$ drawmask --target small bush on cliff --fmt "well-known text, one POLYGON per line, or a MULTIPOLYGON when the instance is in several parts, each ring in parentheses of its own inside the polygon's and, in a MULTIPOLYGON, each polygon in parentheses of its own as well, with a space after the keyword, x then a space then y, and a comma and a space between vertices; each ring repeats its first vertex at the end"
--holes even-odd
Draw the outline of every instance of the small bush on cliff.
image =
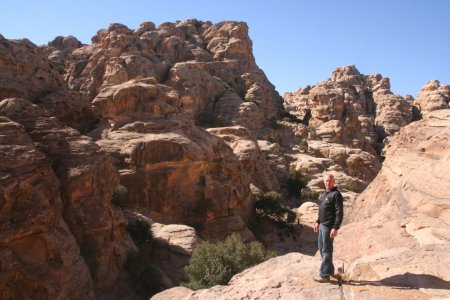
POLYGON ((189 281, 183 284, 187 287, 194 290, 211 287, 218 284, 223 285, 227 284, 231 277, 240 272, 248 268, 275 256, 275 252, 266 251, 260 242, 245 243, 238 234, 232 234, 223 241, 215 243, 205 242, 196 247, 193 252, 188 266, 185 269, 188 275, 189 281))
POLYGON ((303 190, 301 193, 300 198, 304 200, 311 200, 315 201, 319 198, 320 194, 320 192, 312 190, 308 190, 308 191, 303 190))
POLYGON ((291 166, 289 173, 289 177, 287 178, 286 185, 287 190, 290 195, 296 196, 300 196, 301 193, 303 189, 307 186, 307 182, 305 176, 299 171, 295 170, 295 167, 291 166))
POLYGON ((279 223, 290 223, 294 221, 296 217, 294 212, 288 208, 281 205, 282 196, 278 193, 272 191, 258 197, 257 201, 255 203, 255 207, 257 215, 263 218, 279 223))
POLYGON ((122 208, 125 206, 126 202, 126 197, 128 192, 127 188, 123 185, 120 184, 114 188, 111 202, 116 205, 122 208))

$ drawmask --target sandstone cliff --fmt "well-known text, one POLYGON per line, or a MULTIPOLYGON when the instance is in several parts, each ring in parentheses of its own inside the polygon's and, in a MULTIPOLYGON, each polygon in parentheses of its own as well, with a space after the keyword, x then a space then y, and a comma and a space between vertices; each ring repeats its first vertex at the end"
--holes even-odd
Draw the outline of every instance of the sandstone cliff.
MULTIPOLYGON (((252 170, 243 166, 243 158, 239 159, 222 140, 211 135, 195 125, 209 126, 241 124, 257 134, 264 125, 264 116, 277 118, 281 109, 281 99, 255 62, 246 24, 239 22, 225 22, 214 24, 193 20, 162 24, 158 27, 148 21, 134 31, 120 24, 112 24, 108 29, 99 31, 92 39, 93 44, 74 49, 68 48, 65 78, 70 89, 79 92, 92 102, 93 114, 102 121, 89 135, 104 149, 116 158, 116 165, 121 175, 121 183, 128 188, 127 205, 146 208, 154 219, 161 222, 182 223, 196 227, 204 238, 219 239, 234 231, 239 231, 245 236, 251 236, 245 225, 252 211, 253 201, 249 186, 252 181, 259 185, 257 177, 251 175, 252 170)), ((272 182, 264 185, 263 190, 277 189, 278 183, 271 178, 272 182)))
POLYGON ((119 175, 110 156, 105 153, 93 142, 68 125, 81 129, 87 129, 93 122, 90 106, 83 96, 66 88, 64 82, 51 63, 39 55, 39 49, 28 41, 9 41, 0 37, 0 67, 2 71, 0 77, 0 113, 5 126, 4 141, 1 145, 4 158, 1 163, 2 181, 0 186, 2 197, 2 220, 9 220, 2 229, 1 265, 7 266, 1 280, 2 298, 9 299, 41 297, 53 299, 60 298, 81 298, 92 299, 100 297, 110 291, 123 272, 122 266, 130 252, 137 251, 125 228, 125 220, 121 211, 111 204, 112 191, 119 181, 119 175))

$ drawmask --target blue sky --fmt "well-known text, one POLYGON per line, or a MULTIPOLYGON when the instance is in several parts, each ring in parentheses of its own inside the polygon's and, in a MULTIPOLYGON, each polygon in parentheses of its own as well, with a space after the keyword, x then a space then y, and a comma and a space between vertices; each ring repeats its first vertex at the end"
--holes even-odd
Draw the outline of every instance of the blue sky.
POLYGON ((44 44, 59 35, 73 35, 84 43, 90 43, 90 39, 99 29, 107 28, 109 23, 121 23, 133 29, 145 21, 151 21, 158 25, 164 22, 194 18, 215 23, 225 20, 244 21, 248 23, 257 65, 262 69, 281 95, 329 78, 335 67, 353 64, 364 74, 378 73, 391 78, 391 90, 400 95, 410 94, 415 97, 425 83, 431 79, 450 84, 450 0, 308 0, 276 0, 240 0, 212 1, 200 0, 182 1, 166 0, 152 1, 78 0, 74 1, 54 0, 12 0, 1 3, 0 34, 9 39, 26 38, 39 45, 44 44))

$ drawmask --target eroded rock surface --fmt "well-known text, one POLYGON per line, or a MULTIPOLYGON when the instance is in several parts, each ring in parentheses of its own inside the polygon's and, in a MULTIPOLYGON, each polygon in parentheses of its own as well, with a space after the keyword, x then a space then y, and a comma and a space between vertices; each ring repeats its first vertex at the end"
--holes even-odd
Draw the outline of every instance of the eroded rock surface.
POLYGON ((2 270, 0 277, 0 298, 4 299, 45 298, 55 299, 72 298, 95 299, 94 286, 87 264, 81 255, 77 242, 62 216, 63 208, 60 193, 60 182, 51 166, 51 160, 33 144, 32 138, 23 126, 2 115, 0 119, 0 153, 1 157, 0 178, 1 219, 0 228, 0 263, 2 270))
MULTIPOLYGON (((52 168, 54 176, 55 184, 48 181, 49 187, 53 186, 57 188, 53 197, 61 197, 62 203, 55 201, 55 208, 58 213, 56 217, 63 218, 64 222, 70 231, 70 235, 77 243, 76 249, 72 251, 72 261, 83 260, 89 268, 90 275, 80 281, 93 280, 98 296, 100 296, 103 290, 114 284, 122 270, 122 266, 126 259, 129 252, 136 248, 125 230, 125 220, 121 211, 111 204, 112 189, 118 184, 118 173, 114 168, 110 157, 88 138, 79 134, 76 130, 63 125, 54 117, 38 106, 23 99, 11 98, 0 101, 0 114, 22 125, 34 145, 52 168)), ((33 197, 33 193, 29 194, 29 186, 20 186, 23 190, 25 198, 33 197)), ((31 220, 14 220, 15 223, 25 226, 31 220)), ((35 186, 46 192, 46 186, 41 184, 35 186)), ((67 285, 68 289, 77 288, 67 285)), ((86 276, 85 272, 81 272, 82 276, 86 276)), ((61 292, 55 289, 54 293, 61 292)), ((13 178, 13 173, 8 174, 13 178)), ((4 199, 14 200, 8 197, 4 199)), ((42 247, 47 246, 43 242, 42 247)))

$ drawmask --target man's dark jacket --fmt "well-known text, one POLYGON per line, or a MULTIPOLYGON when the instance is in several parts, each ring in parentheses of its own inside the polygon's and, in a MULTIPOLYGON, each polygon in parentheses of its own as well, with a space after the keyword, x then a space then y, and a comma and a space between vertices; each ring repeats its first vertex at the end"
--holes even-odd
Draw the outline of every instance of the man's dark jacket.
POLYGON ((341 194, 335 186, 330 191, 326 191, 319 199, 320 203, 319 210, 319 214, 318 218, 317 223, 322 224, 330 228, 339 229, 343 219, 343 198, 341 194))

